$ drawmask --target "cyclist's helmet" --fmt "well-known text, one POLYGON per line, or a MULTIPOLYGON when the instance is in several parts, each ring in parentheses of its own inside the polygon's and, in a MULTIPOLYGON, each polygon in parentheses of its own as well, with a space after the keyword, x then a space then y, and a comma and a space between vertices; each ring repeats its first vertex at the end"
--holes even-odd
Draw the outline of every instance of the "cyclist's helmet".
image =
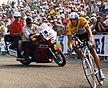
POLYGON ((69 20, 77 20, 79 17, 79 15, 75 12, 73 12, 69 14, 69 20))
POLYGON ((31 17, 27 17, 26 20, 26 24, 28 24, 33 23, 33 19, 31 17))
POLYGON ((14 17, 21 17, 21 16, 20 12, 15 12, 14 15, 14 17))

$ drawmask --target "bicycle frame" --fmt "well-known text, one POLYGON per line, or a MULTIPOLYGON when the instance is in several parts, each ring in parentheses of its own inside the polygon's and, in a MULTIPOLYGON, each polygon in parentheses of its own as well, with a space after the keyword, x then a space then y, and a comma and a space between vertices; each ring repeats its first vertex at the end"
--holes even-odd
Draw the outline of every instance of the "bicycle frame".
POLYGON ((94 65, 93 58, 89 50, 89 48, 87 42, 88 41, 83 40, 85 41, 81 41, 76 35, 75 33, 72 37, 73 45, 73 49, 75 50, 76 49, 80 49, 80 50, 82 53, 84 57, 84 59, 82 59, 82 62, 84 73, 89 84, 91 88, 96 88, 96 84, 95 77, 94 65), (88 68, 87 66, 88 64, 88 68))

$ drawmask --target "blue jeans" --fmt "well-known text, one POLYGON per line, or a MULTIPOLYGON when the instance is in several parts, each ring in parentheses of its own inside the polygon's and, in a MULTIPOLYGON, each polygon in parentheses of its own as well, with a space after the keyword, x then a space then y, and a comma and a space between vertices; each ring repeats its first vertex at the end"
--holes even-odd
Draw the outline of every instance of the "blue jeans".
POLYGON ((60 41, 60 43, 62 51, 64 51, 64 44, 63 46, 64 35, 60 35, 58 38, 58 41, 60 41))

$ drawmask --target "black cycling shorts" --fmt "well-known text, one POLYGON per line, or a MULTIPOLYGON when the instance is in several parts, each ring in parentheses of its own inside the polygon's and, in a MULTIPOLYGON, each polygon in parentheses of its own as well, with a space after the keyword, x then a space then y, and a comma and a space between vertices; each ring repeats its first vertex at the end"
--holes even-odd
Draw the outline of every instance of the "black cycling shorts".
POLYGON ((76 34, 77 37, 82 41, 82 40, 89 41, 88 35, 87 32, 83 34, 76 34))

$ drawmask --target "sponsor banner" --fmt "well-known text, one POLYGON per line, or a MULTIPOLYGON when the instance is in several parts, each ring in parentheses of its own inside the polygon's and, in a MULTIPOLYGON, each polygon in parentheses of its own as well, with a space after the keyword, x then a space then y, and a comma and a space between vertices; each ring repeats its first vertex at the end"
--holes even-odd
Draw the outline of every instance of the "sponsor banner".
MULTIPOLYGON (((101 56, 108 56, 108 35, 93 35, 94 41, 96 48, 97 54, 101 56)), ((65 36, 61 35, 63 36, 58 36, 57 39, 60 44, 61 44, 63 53, 67 53, 68 46, 67 45, 68 40, 67 36, 65 36)))
POLYGON ((5 45, 4 38, 2 38, 0 42, 0 52, 5 52, 5 45))

